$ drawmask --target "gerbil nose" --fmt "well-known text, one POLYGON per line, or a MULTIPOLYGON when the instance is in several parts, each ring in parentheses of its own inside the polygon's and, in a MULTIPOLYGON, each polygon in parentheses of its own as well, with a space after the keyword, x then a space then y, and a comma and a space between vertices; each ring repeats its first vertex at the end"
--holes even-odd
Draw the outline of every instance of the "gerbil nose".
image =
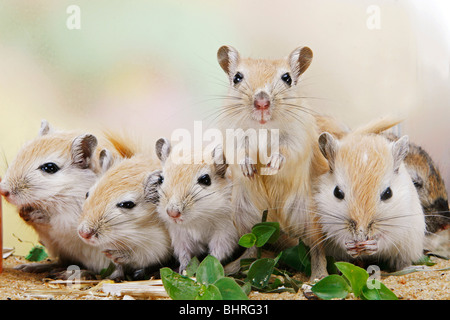
POLYGON ((254 106, 256 109, 263 110, 268 109, 270 106, 270 98, 267 93, 263 92, 261 92, 257 94, 254 99, 254 106))
POLYGON ((81 238, 88 240, 92 238, 95 234, 95 230, 91 229, 79 229, 78 232, 81 238))
POLYGON ((433 207, 440 211, 448 211, 449 207, 448 201, 442 198, 438 198, 433 204, 433 207))
POLYGON ((167 209, 167 214, 172 218, 176 218, 180 217, 181 213, 179 210, 173 209, 167 209))
POLYGON ((5 189, 0 185, 0 195, 5 196, 3 197, 7 197, 11 194, 10 193, 9 191, 5 189))

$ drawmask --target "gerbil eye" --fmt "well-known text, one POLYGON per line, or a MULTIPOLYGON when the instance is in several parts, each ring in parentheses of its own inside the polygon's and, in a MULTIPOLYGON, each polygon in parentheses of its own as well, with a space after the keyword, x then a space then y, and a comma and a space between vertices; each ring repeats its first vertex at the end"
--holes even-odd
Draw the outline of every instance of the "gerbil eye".
POLYGON ((243 80, 243 76, 244 77, 242 73, 238 72, 237 72, 234 77, 233 79, 233 83, 235 84, 239 83, 243 80))
POLYGON ((87 192, 85 198, 86 196, 86 200, 89 196, 89 192, 87 192))
POLYGON ((340 200, 343 200, 345 196, 345 193, 337 186, 336 186, 333 193, 336 198, 340 200))
POLYGON ((292 82, 292 79, 289 73, 286 73, 282 75, 281 78, 284 82, 290 86, 291 86, 292 82))
POLYGON ((420 189, 423 187, 423 183, 420 181, 413 180, 413 181, 415 188, 420 189))
POLYGON ((123 201, 125 202, 121 202, 117 204, 117 207, 127 209, 131 209, 135 207, 137 205, 134 202, 130 201, 123 201))
POLYGON ((45 163, 38 168, 46 173, 53 174, 60 170, 60 168, 54 163, 45 163))
POLYGON ((210 186, 211 184, 211 180, 209 175, 207 174, 205 174, 198 178, 198 183, 206 186, 210 186))
POLYGON ((164 181, 164 177, 161 175, 160 175, 157 181, 157 183, 161 185, 164 181))
POLYGON ((389 187, 382 192, 380 197, 382 201, 385 201, 391 198, 392 196, 392 191, 390 187, 389 187))

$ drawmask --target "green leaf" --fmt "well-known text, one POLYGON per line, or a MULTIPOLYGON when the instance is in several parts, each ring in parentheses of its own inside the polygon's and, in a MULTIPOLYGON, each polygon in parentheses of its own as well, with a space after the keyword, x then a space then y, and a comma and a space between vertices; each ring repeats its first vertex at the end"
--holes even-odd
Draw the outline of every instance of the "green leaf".
POLYGON ((203 285, 202 285, 199 290, 198 294, 195 299, 196 300, 222 300, 222 296, 219 289, 215 285, 211 284, 207 286, 203 285))
POLYGON ((194 277, 195 273, 196 274, 198 267, 200 263, 197 257, 195 255, 190 261, 187 266, 186 269, 186 275, 189 277, 194 277))
POLYGON ((341 299, 346 297, 351 290, 348 284, 344 278, 338 275, 329 275, 318 282, 311 288, 312 292, 322 299, 327 300, 335 298, 341 299))
POLYGON ((270 277, 277 262, 273 259, 268 258, 265 258, 254 261, 250 267, 246 278, 250 281, 251 285, 259 289, 266 287, 270 279, 270 277))
POLYGON ((372 281, 374 282, 369 285, 372 287, 370 290, 368 284, 364 285, 361 292, 362 292, 361 298, 368 300, 398 300, 398 297, 389 289, 382 283, 379 281, 375 279, 367 281, 372 281))
POLYGON ((327 270, 329 275, 334 274, 339 274, 339 269, 336 267, 335 262, 336 262, 334 258, 335 257, 330 256, 326 256, 327 264, 327 270))
POLYGON ((223 300, 248 300, 247 294, 244 291, 235 281, 234 279, 228 277, 224 277, 219 279, 213 284, 219 289, 223 300))
POLYGON ((254 233, 247 233, 240 237, 238 244, 243 247, 248 248, 250 248, 254 246, 256 242, 257 238, 254 233))
POLYGON ((263 211, 262 217, 261 221, 264 222, 266 222, 268 214, 268 210, 267 209, 263 211))
POLYGON ((165 268, 160 269, 160 273, 163 284, 166 291, 171 299, 176 300, 194 300, 198 294, 200 289, 200 285, 193 280, 187 277, 181 275, 175 272, 169 268, 165 267, 165 268))
POLYGON ((366 270, 365 270, 350 263, 344 262, 336 262, 335 265, 342 273, 349 282, 354 293, 357 298, 361 295, 361 291, 363 287, 366 283, 369 276, 366 270))
POLYGON ((220 278, 224 277, 224 271, 223 267, 218 259, 210 255, 208 255, 200 264, 197 269, 196 276, 197 281, 201 284, 207 285, 212 284, 220 278))
POLYGON ((436 264, 436 263, 432 261, 430 257, 426 255, 422 255, 422 257, 418 260, 414 262, 413 261, 413 265, 421 265, 432 266, 436 264))
POLYGON ((48 255, 46 252, 44 247, 39 245, 36 245, 31 249, 25 259, 29 261, 37 262, 45 260, 48 256, 48 255))
POLYGON ((250 293, 252 289, 250 282, 244 282, 242 286, 241 287, 242 291, 247 295, 250 294, 250 293))
POLYGON ((283 251, 280 261, 292 268, 296 270, 305 273, 308 277, 311 273, 311 265, 309 252, 309 248, 303 244, 300 240, 298 245, 287 249, 283 251))
POLYGON ((256 237, 257 239, 255 245, 258 247, 262 247, 264 244, 269 243, 274 243, 278 239, 280 234, 280 230, 279 223, 275 222, 263 222, 257 224, 253 226, 252 231, 252 232, 256 237))
POLYGON ((111 275, 115 270, 116 269, 116 265, 112 262, 111 261, 109 265, 107 268, 103 268, 100 272, 100 275, 102 279, 104 279, 111 275))

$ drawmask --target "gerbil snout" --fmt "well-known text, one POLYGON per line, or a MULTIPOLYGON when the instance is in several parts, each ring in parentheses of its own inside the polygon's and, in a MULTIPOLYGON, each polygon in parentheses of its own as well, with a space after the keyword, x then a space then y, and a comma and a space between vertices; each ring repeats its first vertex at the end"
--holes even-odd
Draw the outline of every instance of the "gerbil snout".
POLYGON ((10 191, 2 184, 4 183, 0 183, 0 195, 5 196, 3 197, 8 198, 10 195, 10 191))
POLYGON ((167 209, 167 213, 169 216, 170 217, 174 219, 179 218, 181 216, 181 212, 179 210, 175 209, 167 209))
POLYGON ((271 119, 271 114, 270 105, 271 107, 270 97, 266 92, 262 91, 261 91, 255 95, 253 104, 254 106, 254 117, 260 124, 264 124, 271 119))
POLYGON ((270 106, 270 98, 268 94, 266 92, 262 91, 255 95, 254 102, 254 107, 259 110, 264 110, 269 108, 270 106))
POLYGON ((97 231, 96 229, 89 227, 83 224, 81 224, 78 229, 78 234, 82 240, 89 244, 94 244, 98 236, 97 231))
POLYGON ((183 219, 182 210, 179 209, 175 207, 171 207, 167 208, 166 212, 169 218, 169 219, 175 223, 179 223, 183 222, 183 219))

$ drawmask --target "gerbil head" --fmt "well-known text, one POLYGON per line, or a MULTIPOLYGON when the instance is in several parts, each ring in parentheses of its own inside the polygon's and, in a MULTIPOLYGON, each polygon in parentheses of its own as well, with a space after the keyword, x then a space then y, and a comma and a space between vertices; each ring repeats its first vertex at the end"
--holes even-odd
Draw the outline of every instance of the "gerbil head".
POLYGON ((231 182, 226 171, 228 166, 225 161, 222 148, 219 146, 214 149, 209 156, 204 158, 201 163, 185 164, 175 161, 176 154, 172 153, 170 143, 167 139, 160 138, 156 144, 156 153, 163 164, 163 170, 158 176, 153 178, 153 181, 157 181, 158 198, 158 212, 163 219, 170 223, 188 224, 192 221, 207 220, 212 221, 215 214, 225 209, 229 209, 231 193, 231 182))
POLYGON ((93 154, 97 144, 97 138, 90 134, 77 134, 52 130, 47 121, 43 120, 37 137, 24 145, 11 163, 0 185, 0 194, 4 196, 7 201, 17 206, 40 206, 47 207, 56 203, 76 198, 80 194, 85 194, 85 190, 89 188, 96 176, 94 172, 95 165, 92 160, 93 154))
POLYGON ((315 198, 319 215, 323 230, 332 241, 353 256, 372 254, 378 251, 388 250, 406 230, 410 224, 412 212, 412 203, 418 203, 418 199, 411 181, 402 162, 408 151, 408 137, 405 136, 395 142, 390 143, 383 137, 379 135, 350 135, 339 141, 330 134, 325 132, 319 136, 320 150, 329 163, 330 171, 319 178, 315 198))
POLYGON ((313 56, 312 50, 307 47, 296 48, 286 59, 272 60, 242 58, 237 50, 230 46, 222 46, 217 53, 218 62, 227 75, 230 83, 230 100, 237 102, 225 107, 229 112, 224 115, 249 125, 263 125, 279 121, 277 123, 298 118, 297 110, 305 111, 305 108, 298 103, 298 91, 294 88, 298 85, 300 77, 311 64, 313 56))
POLYGON ((105 249, 127 249, 130 243, 136 244, 150 238, 155 231, 159 232, 159 226, 154 204, 148 198, 147 194, 149 179, 156 167, 146 157, 137 156, 114 163, 111 167, 106 166, 104 173, 90 189, 86 196, 78 229, 78 233, 81 239, 87 243, 96 246, 100 246, 105 249))
POLYGON ((423 208, 426 215, 427 231, 433 233, 446 229, 450 226, 450 216, 447 191, 445 185, 438 168, 428 153, 422 148, 410 142, 410 150, 405 159, 406 168, 411 177, 420 199, 423 208))

